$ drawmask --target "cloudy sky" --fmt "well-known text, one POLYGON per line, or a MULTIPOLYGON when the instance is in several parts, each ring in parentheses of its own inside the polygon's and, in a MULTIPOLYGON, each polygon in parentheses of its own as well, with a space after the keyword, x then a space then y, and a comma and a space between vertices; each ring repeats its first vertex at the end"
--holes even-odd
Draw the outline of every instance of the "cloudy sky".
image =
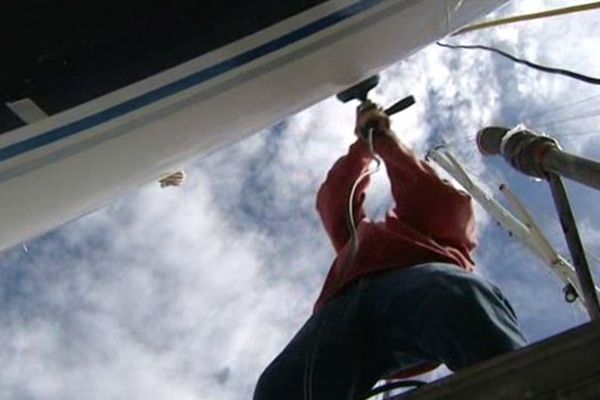
MULTIPOLYGON (((314 196, 329 167, 351 144, 354 107, 329 98, 261 133, 186 166, 189 179, 182 188, 162 190, 152 183, 79 220, 0 255, 0 399, 250 399, 256 377, 307 318, 334 254, 314 212, 314 196)), ((557 135, 565 150, 600 159, 599 117, 600 89, 583 83, 526 69, 484 52, 454 51, 432 46, 386 70, 375 98, 385 104, 412 93, 419 104, 392 120, 397 133, 420 154, 444 140, 469 169, 493 189, 501 182, 508 182, 532 210, 558 249, 567 254, 546 183, 533 181, 508 168, 502 160, 480 158, 471 139, 479 128, 495 122, 511 126, 523 121, 557 135)), ((476 255, 481 273, 498 283, 512 301, 528 337, 534 342, 585 322, 587 315, 562 300, 561 286, 536 259, 478 209, 480 245, 476 255)), ((536 61, 600 77, 598 11, 470 34, 447 41, 495 45, 536 61)), ((591 263, 598 265, 600 230, 595 222, 600 214, 599 194, 574 183, 569 188, 591 263)), ((390 204, 385 174, 378 174, 366 204, 372 216, 381 216, 390 204)), ((503 15, 533 11, 575 3, 571 1, 516 0, 496 14, 503 15)))

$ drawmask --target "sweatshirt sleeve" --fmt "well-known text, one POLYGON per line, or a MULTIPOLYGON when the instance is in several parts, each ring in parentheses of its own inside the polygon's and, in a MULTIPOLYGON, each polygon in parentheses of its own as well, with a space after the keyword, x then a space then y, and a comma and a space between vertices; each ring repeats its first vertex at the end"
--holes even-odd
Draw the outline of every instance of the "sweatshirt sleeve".
POLYGON ((467 254, 475 247, 474 214, 470 196, 464 192, 456 189, 448 182, 441 179, 429 164, 416 158, 413 152, 401 142, 387 136, 383 136, 374 141, 375 151, 383 158, 391 185, 392 194, 395 201, 394 214, 399 218, 418 231, 432 238, 442 245, 451 246, 467 254))
MULTIPOLYGON (((325 181, 318 191, 316 207, 326 231, 336 251, 339 252, 350 238, 351 234, 347 212, 350 193, 353 185, 357 178, 368 169, 369 164, 372 160, 367 144, 358 139, 350 148, 346 155, 337 160, 329 172, 325 181)), ((356 189, 353 204, 353 212, 357 223, 365 217, 363 206, 366 195, 365 193, 369 183, 369 177, 365 177, 356 189)))

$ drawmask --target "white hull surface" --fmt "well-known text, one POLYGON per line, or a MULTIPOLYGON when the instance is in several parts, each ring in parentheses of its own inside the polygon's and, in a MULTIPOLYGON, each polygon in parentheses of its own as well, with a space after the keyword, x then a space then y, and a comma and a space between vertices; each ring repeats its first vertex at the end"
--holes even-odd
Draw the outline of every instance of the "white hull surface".
POLYGON ((137 186, 162 177, 193 156, 206 154, 217 148, 242 139, 343 89, 397 61, 503 4, 506 0, 364 0, 360 1, 329 1, 250 36, 147 79, 61 113, 0 135, 0 251, 94 210, 137 186))

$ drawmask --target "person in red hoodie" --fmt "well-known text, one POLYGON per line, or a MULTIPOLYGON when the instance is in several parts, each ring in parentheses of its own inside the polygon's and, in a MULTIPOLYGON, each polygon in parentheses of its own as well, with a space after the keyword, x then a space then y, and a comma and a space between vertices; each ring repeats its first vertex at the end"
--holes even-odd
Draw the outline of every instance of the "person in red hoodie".
POLYGON ((329 172, 317 195, 317 209, 337 255, 331 267, 311 317, 281 353, 262 374, 255 388, 254 400, 355 399, 368 392, 378 380, 391 377, 406 377, 429 371, 443 363, 451 370, 457 370, 524 346, 526 341, 519 328, 515 313, 498 288, 475 272, 471 253, 475 247, 474 216, 471 198, 439 177, 427 163, 420 160, 402 143, 391 129, 389 117, 371 102, 358 108, 355 132, 359 138, 350 147, 348 153, 337 161, 329 172), (368 169, 374 155, 364 134, 366 126, 373 127, 372 149, 385 163, 395 204, 381 223, 367 219, 363 208, 369 177, 359 180, 352 203, 356 228, 348 220, 349 198, 353 185, 368 169))

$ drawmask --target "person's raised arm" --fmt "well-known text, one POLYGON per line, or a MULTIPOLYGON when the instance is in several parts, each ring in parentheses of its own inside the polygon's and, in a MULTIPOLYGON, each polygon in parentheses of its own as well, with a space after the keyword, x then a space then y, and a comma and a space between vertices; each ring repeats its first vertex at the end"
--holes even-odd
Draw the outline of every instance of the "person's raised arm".
MULTIPOLYGON (((351 145, 347 154, 336 161, 328 174, 317 195, 317 209, 325 229, 337 253, 341 250, 351 237, 351 232, 348 217, 348 210, 349 198, 352 187, 359 176, 367 170, 372 158, 367 144, 360 139, 351 145)), ((356 190, 353 201, 353 211, 356 224, 366 216, 363 207, 366 189, 370 180, 366 176, 360 183, 356 190)))
POLYGON ((441 179, 428 163, 418 159, 410 149, 400 141, 390 127, 389 118, 381 111, 370 117, 373 125, 377 127, 377 133, 374 139, 374 149, 381 157, 385 163, 395 203, 394 213, 399 218, 415 229, 444 245, 448 245, 457 248, 467 254, 475 247, 474 214, 470 196, 463 192, 456 189, 446 181, 441 179))

